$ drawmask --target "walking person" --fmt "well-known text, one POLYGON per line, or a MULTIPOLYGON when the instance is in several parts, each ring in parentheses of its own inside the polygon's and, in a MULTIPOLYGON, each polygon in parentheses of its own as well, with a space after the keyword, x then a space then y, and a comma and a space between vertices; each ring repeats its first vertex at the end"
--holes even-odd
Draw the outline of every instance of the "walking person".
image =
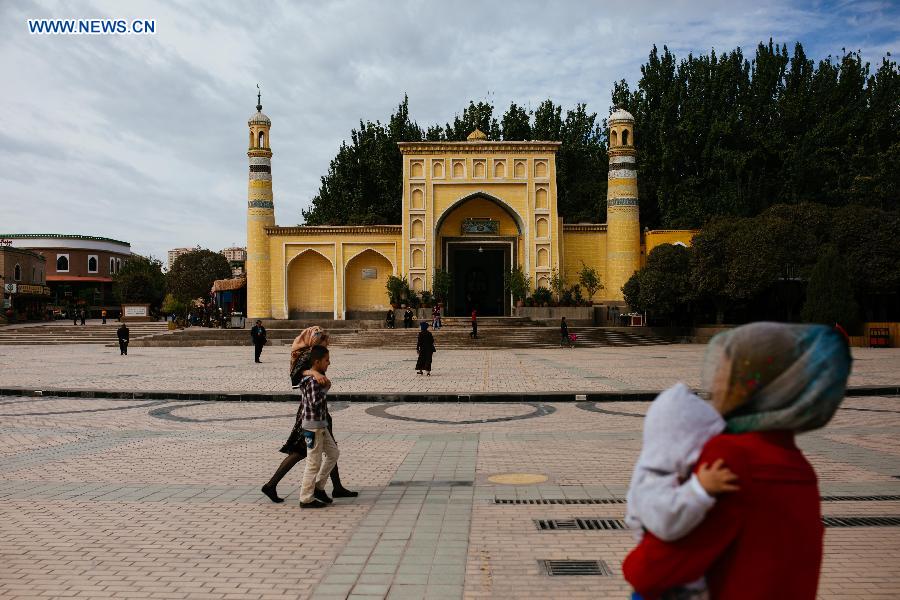
POLYGON ((73 325, 76 326, 78 325, 78 311, 75 309, 73 309, 73 325))
POLYGON ((471 315, 471 327, 472 327, 470 335, 471 338, 476 339, 478 338, 477 329, 478 329, 477 316, 477 309, 473 309, 471 315))
POLYGON ((432 327, 436 330, 441 328, 441 309, 439 303, 434 306, 432 310, 432 327))
MULTIPOLYGON (((302 422, 307 452, 307 459, 300 491, 300 508, 321 508, 333 502, 324 489, 325 483, 336 463, 340 453, 328 426, 327 392, 330 386, 320 385, 314 376, 305 376, 300 384, 302 422)), ((316 346, 309 352, 313 370, 324 376, 330 363, 329 352, 325 346, 316 346)))
POLYGON ((568 324, 564 315, 561 320, 560 331, 561 338, 560 342, 560 346, 567 345, 571 346, 571 341, 569 335, 568 324))
POLYGON ((83 327, 85 325, 86 317, 86 313, 85 309, 81 309, 80 314, 80 323, 83 327))
POLYGON ((395 316, 394 309, 392 308, 387 311, 386 320, 386 324, 387 328, 391 328, 391 329, 395 328, 395 316))
POLYGON ((267 340, 266 335, 266 331, 262 324, 262 320, 257 320, 255 326, 252 328, 250 333, 252 342, 255 348, 255 363, 261 363, 260 358, 263 347, 266 343, 267 340))
MULTIPOLYGON (((320 386, 330 387, 330 381, 324 374, 312 369, 311 352, 313 347, 322 346, 327 348, 329 340, 328 332, 317 326, 303 330, 292 343, 289 370, 292 386, 296 390, 305 376, 313 376, 320 386)), ((277 495, 277 485, 296 464, 307 457, 307 447, 305 442, 302 418, 302 406, 297 413, 296 421, 287 441, 279 451, 287 454, 272 477, 262 488, 262 492, 274 502, 279 503, 285 500, 277 495)), ((337 463, 329 474, 333 485, 332 498, 357 497, 359 493, 343 487, 337 463)), ((333 421, 329 412, 326 417, 329 433, 333 436, 333 421)))
POLYGON ((117 330, 117 336, 119 344, 120 350, 120 355, 127 355, 127 349, 130 339, 129 330, 124 322, 117 330))
MULTIPOLYGON (((724 417, 726 431, 709 439, 694 462, 697 475, 704 464, 722 463, 737 476, 738 490, 717 497, 700 523, 686 535, 673 542, 665 542, 648 531, 622 564, 623 575, 642 597, 657 598, 676 587, 705 577, 710 597, 734 600, 773 598, 816 599, 824 548, 824 533, 816 473, 795 442, 795 434, 825 427, 843 400, 852 360, 846 340, 831 327, 762 322, 746 325, 715 336, 708 345, 703 378, 710 405, 724 417)), ((679 420, 686 418, 681 410, 672 416, 679 420)))
POLYGON ((102 323, 103 325, 107 324, 107 313, 106 309, 102 309, 101 311, 102 323))
POLYGON ((426 376, 431 376, 432 362, 433 355, 436 350, 432 333, 428 331, 428 322, 420 322, 420 332, 418 335, 416 349, 418 354, 418 358, 415 367, 418 375, 425 371, 426 376))

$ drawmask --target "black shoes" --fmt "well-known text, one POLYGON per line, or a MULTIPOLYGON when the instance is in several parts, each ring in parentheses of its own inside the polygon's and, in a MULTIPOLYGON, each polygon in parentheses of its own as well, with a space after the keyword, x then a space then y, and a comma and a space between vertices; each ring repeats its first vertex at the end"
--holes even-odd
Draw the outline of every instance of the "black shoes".
POLYGON ((278 496, 277 492, 275 487, 271 487, 265 484, 261 489, 261 490, 272 502, 276 503, 280 503, 284 502, 284 499, 278 496))
POLYGON ((331 504, 333 501, 324 490, 316 489, 314 492, 314 498, 326 504, 331 504))
POLYGON ((328 505, 314 498, 313 500, 307 503, 299 503, 299 507, 302 509, 306 509, 323 508, 328 505))
POLYGON ((358 497, 359 493, 355 491, 352 491, 342 487, 338 488, 334 488, 332 494, 332 498, 347 498, 358 497))

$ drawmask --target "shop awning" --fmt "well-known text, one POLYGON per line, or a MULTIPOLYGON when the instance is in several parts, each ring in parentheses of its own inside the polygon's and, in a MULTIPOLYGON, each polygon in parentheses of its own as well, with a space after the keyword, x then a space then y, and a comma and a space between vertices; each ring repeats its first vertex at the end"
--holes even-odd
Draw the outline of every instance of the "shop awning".
POLYGON ((240 289, 246 286, 246 278, 241 277, 239 278, 229 279, 215 280, 212 287, 212 292, 215 293, 240 289))

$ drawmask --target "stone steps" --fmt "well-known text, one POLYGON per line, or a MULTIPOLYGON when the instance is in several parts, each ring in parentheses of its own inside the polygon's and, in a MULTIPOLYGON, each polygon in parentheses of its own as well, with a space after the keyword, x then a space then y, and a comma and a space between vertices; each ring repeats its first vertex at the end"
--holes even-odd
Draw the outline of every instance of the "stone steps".
MULTIPOLYGON (((92 324, 81 326, 50 324, 41 324, 24 327, 18 327, 0 328, 0 345, 44 345, 87 344, 102 345, 117 344, 117 330, 120 323, 110 322, 106 325, 96 325, 92 324)), ((167 323, 155 322, 153 323, 135 323, 128 326, 131 341, 167 332, 167 323)))
MULTIPOLYGON (((469 338, 470 329, 461 327, 441 329, 433 332, 438 349, 507 348, 551 348, 559 346, 559 329, 554 327, 518 327, 507 327, 479 328, 479 339, 469 338)), ((244 346, 249 346, 251 342, 248 330, 226 330, 191 328, 186 330, 143 338, 132 343, 136 347, 244 346)), ((402 329, 330 329, 332 346, 350 348, 415 347, 419 329, 402 329)), ((675 343, 673 339, 642 333, 631 332, 624 328, 574 327, 569 330, 578 336, 576 347, 595 347, 649 345, 675 343)), ((298 332, 293 329, 267 329, 270 345, 289 345, 298 332)))

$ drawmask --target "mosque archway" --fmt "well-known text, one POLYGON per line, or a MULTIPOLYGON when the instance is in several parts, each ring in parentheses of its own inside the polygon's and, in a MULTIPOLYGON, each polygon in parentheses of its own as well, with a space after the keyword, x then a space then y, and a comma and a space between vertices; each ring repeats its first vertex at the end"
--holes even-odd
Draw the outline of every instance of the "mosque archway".
MULTIPOLYGON (((349 260, 346 266, 344 278, 345 296, 345 305, 348 319, 363 318, 367 316, 359 313, 386 311, 389 307, 389 301, 386 290, 386 285, 388 277, 393 274, 393 267, 391 263, 385 256, 371 249, 366 249, 349 260)), ((379 314, 376 318, 382 318, 383 314, 379 314)))
POLYGON ((446 315, 467 317, 474 308, 481 316, 502 316, 511 314, 512 300, 503 287, 504 275, 517 261, 517 257, 522 255, 524 224, 520 215, 500 198, 479 192, 459 199, 444 211, 438 219, 435 228, 436 249, 439 253, 434 263, 450 273, 452 281, 451 291, 445 307, 446 315))
POLYGON ((305 318, 314 318, 331 319, 335 318, 334 277, 334 268, 330 260, 315 250, 305 250, 291 261, 287 268, 287 288, 288 314, 290 319, 305 318))

